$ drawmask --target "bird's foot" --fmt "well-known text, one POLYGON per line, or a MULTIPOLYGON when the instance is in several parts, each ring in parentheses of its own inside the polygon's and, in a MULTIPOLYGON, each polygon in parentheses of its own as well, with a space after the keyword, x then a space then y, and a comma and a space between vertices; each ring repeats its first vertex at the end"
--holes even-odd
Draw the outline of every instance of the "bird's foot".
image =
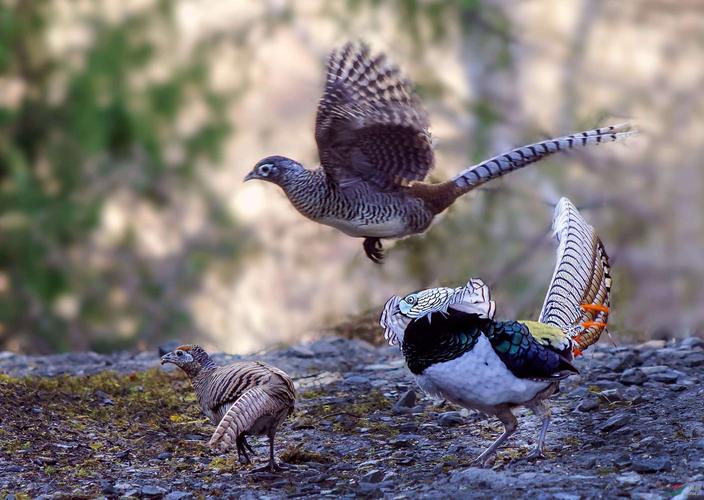
POLYGON ((490 454, 486 455, 483 453, 477 457, 470 462, 470 465, 474 467, 485 468, 489 466, 493 462, 495 458, 495 454, 490 454))
POLYGON ((546 458, 543 452, 543 449, 539 447, 535 447, 525 456, 514 459, 515 462, 522 461, 533 461, 546 458))
POLYGON ((254 451, 252 448, 247 442, 244 436, 245 435, 241 435, 236 442, 237 446, 238 458, 239 462, 246 465, 251 463, 248 453, 248 451, 254 455, 254 451))
POLYGON ((265 465, 257 468, 252 469, 251 473, 259 473, 263 472, 274 473, 281 472, 285 470, 289 469, 289 467, 285 465, 276 463, 275 461, 271 461, 265 465))
POLYGON ((366 254, 369 259, 373 262, 377 264, 381 264, 383 259, 383 247, 380 238, 368 237, 364 239, 363 246, 366 254))

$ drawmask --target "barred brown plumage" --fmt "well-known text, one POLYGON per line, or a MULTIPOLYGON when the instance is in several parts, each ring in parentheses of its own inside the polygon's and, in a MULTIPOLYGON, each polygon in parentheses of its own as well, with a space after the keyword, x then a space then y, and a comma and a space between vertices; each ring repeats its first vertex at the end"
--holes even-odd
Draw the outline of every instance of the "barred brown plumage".
POLYGON ((281 156, 270 156, 259 161, 245 178, 270 181, 280 186, 296 209, 311 220, 334 227, 353 237, 363 237, 365 253, 374 262, 382 262, 381 238, 400 238, 425 231, 436 217, 460 196, 491 180, 536 162, 557 152, 621 139, 632 134, 627 124, 600 128, 528 145, 496 156, 462 171, 449 181, 435 184, 421 183, 433 166, 434 157, 427 115, 413 89, 412 83, 382 54, 372 55, 368 45, 348 43, 330 54, 324 91, 318 106, 315 127, 315 136, 322 168, 310 171, 294 160, 281 156))
POLYGON ((219 368, 201 347, 196 345, 183 345, 161 357, 162 364, 172 363, 180 367, 190 378, 202 411, 217 427, 209 443, 211 447, 227 450, 235 447, 241 460, 250 464, 248 451, 253 451, 246 440, 246 435, 267 435, 269 441, 270 455, 269 463, 264 467, 274 472, 282 468, 274 459, 274 438, 279 425, 293 412, 295 400, 295 390, 291 378, 282 370, 259 361, 253 362, 236 362, 219 368))

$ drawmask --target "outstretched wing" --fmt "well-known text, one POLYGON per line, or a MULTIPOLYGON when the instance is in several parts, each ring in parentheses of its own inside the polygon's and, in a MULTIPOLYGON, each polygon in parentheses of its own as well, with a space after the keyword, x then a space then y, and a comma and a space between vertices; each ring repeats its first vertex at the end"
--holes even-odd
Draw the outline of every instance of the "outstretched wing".
POLYGON ((556 206, 553 224, 553 230, 558 243, 556 267, 538 321, 573 333, 573 338, 579 349, 583 349, 596 342, 605 329, 609 312, 611 279, 608 258, 603 245, 593 228, 582 217, 574 205, 566 198, 562 198, 556 206))
POLYGON ((340 49, 333 50, 328 61, 326 86, 318 107, 315 132, 321 164, 329 176, 343 188, 365 180, 383 190, 392 190, 411 180, 422 180, 433 166, 433 153, 426 114, 412 88, 411 84, 401 73, 399 68, 389 63, 384 54, 372 56, 367 45, 348 43, 340 49))
POLYGON ((263 387, 257 386, 246 391, 235 401, 219 423, 209 442, 209 446, 228 449, 236 446, 238 436, 252 427, 261 418, 269 417, 273 419, 279 418, 292 408, 292 402, 284 386, 263 387))

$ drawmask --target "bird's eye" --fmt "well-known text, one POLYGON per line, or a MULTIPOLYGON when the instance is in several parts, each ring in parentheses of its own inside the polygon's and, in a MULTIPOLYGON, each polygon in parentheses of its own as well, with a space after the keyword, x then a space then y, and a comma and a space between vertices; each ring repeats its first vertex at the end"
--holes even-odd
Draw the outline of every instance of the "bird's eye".
POLYGON ((261 165, 259 169, 260 174, 266 176, 271 172, 272 166, 271 164, 263 164, 265 165, 261 165))
POLYGON ((405 298, 405 300, 409 305, 414 305, 417 303, 417 299, 416 296, 412 295, 409 296, 405 298))
POLYGON ((178 351, 177 350, 176 355, 179 357, 183 356, 183 352, 182 351, 178 351))

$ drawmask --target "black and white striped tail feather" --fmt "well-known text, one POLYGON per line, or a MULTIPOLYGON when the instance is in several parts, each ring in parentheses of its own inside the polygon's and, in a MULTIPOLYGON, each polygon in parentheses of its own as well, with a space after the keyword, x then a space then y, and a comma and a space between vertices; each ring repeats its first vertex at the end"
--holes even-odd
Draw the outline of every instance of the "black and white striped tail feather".
POLYGON ((562 329, 570 334, 579 351, 596 342, 601 334, 605 331, 609 313, 611 280, 610 268, 606 251, 594 228, 587 223, 573 204, 566 198, 562 198, 556 206, 553 224, 554 235, 558 241, 556 265, 540 315, 539 321, 562 329))
POLYGON ((489 181, 538 161, 555 153, 602 143, 616 141, 637 134, 627 122, 617 125, 599 128, 539 142, 517 148, 507 153, 499 155, 466 169, 455 176, 452 180, 456 186, 463 194, 489 181))

